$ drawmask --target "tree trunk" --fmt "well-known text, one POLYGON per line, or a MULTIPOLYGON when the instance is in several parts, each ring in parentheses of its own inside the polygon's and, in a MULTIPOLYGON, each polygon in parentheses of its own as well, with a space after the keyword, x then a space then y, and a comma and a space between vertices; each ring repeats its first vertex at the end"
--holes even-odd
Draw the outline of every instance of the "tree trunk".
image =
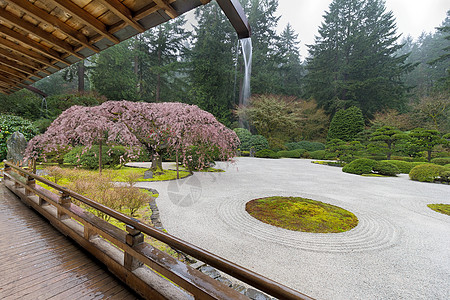
POLYGON ((176 165, 177 179, 181 178, 179 176, 179 166, 178 153, 178 149, 176 152, 176 165))
POLYGON ((431 156, 432 150, 427 150, 427 154, 428 154, 427 158, 428 162, 431 162, 431 156))
POLYGON ((79 93, 83 93, 85 90, 85 84, 84 80, 85 74, 85 69, 84 60, 82 60, 78 63, 77 67, 78 85, 78 91, 79 93))
POLYGON ((161 65, 161 51, 159 48, 157 52, 158 58, 158 68, 156 82, 155 100, 155 102, 160 102, 161 81, 161 72, 159 68, 161 65))
POLYGON ((156 170, 158 169, 163 170, 162 165, 162 155, 156 152, 152 152, 152 164, 151 168, 152 170, 156 170))

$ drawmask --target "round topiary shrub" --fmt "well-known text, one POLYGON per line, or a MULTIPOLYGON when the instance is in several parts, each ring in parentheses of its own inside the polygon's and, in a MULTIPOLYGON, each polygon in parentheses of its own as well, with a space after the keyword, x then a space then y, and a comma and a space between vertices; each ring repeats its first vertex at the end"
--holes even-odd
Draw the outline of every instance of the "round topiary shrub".
POLYGON ((279 155, 275 152, 272 150, 268 149, 265 149, 258 151, 255 153, 255 157, 262 158, 272 158, 274 159, 279 158, 279 155))
POLYGON ((357 159, 348 164, 343 167, 342 171, 348 173, 360 175, 364 174, 368 174, 372 173, 372 170, 376 163, 376 161, 371 159, 361 158, 362 159, 357 159))
POLYGON ((439 165, 431 164, 425 163, 427 164, 422 164, 414 167, 410 172, 409 175, 410 179, 415 180, 422 182, 433 182, 440 179, 448 169, 444 167, 439 165))
POLYGON ((398 160, 384 160, 380 162, 387 162, 397 167, 400 173, 409 174, 409 173, 414 166, 415 168, 415 164, 411 162, 402 161, 398 160))
POLYGON ((444 165, 449 164, 450 164, 450 157, 442 157, 438 158, 435 158, 431 160, 431 164, 432 163, 444 166, 444 165))
POLYGON ((396 175, 401 173, 397 166, 387 161, 378 161, 373 168, 373 170, 374 172, 382 175, 391 176, 396 176, 396 175))
POLYGON ((254 148, 255 151, 264 150, 262 149, 267 149, 269 146, 267 139, 264 136, 260 135, 252 135, 250 138, 250 148, 254 148))
POLYGON ((321 160, 325 159, 326 151, 324 150, 317 150, 315 151, 309 152, 310 158, 314 159, 318 159, 321 160))

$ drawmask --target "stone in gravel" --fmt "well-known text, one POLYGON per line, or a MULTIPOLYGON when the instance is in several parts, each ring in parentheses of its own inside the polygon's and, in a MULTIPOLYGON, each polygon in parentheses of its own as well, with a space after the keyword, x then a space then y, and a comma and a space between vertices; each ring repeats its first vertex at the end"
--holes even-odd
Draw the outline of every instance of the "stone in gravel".
POLYGON ((217 277, 217 281, 218 281, 229 287, 232 287, 232 282, 227 278, 222 276, 218 278, 217 277))
POLYGON ((200 271, 216 280, 218 278, 221 276, 219 272, 214 268, 210 266, 204 266, 200 268, 200 271))
POLYGON ((245 295, 245 294, 247 290, 244 286, 238 284, 234 284, 233 283, 232 288, 235 290, 245 295))
POLYGON ((249 297, 250 299, 255 300, 271 300, 272 298, 261 292, 257 290, 250 288, 246 291, 245 295, 249 297))
POLYGON ((150 170, 148 170, 144 172, 144 177, 142 178, 146 179, 150 179, 153 178, 153 172, 150 170))

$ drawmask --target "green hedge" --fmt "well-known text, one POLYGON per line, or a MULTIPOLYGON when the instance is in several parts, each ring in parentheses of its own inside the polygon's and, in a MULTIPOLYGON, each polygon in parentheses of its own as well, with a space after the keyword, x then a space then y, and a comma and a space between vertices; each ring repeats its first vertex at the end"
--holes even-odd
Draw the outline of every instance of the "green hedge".
POLYGON ((381 162, 388 162, 394 165, 399 169, 400 173, 407 174, 409 174, 412 168, 413 168, 418 165, 425 164, 425 162, 410 162, 395 160, 384 160, 381 162))
POLYGON ((450 157, 443 157, 439 158, 435 158, 431 160, 431 164, 432 163, 444 166, 444 165, 449 164, 450 164, 450 157))
POLYGON ((260 150, 255 153, 255 157, 262 158, 274 158, 272 159, 280 158, 278 154, 272 150, 268 149, 262 149, 264 150, 260 150))
POLYGON ((433 182, 437 180, 440 180, 447 176, 446 172, 450 171, 450 169, 447 168, 443 166, 432 164, 427 163, 425 164, 419 165, 415 167, 410 171, 409 175, 410 179, 419 181, 424 182, 433 182))
POLYGON ((294 150, 286 151, 288 150, 281 150, 283 151, 278 151, 277 154, 279 157, 288 158, 301 158, 302 154, 300 151, 294 150))
POLYGON ((372 173, 372 170, 376 163, 376 161, 371 159, 361 158, 362 159, 357 159, 348 164, 343 167, 342 171, 348 173, 355 174, 359 175, 372 173))
POLYGON ((401 173, 398 167, 390 162, 388 161, 377 161, 372 170, 376 173, 383 175, 392 176, 396 176, 396 175, 401 173))

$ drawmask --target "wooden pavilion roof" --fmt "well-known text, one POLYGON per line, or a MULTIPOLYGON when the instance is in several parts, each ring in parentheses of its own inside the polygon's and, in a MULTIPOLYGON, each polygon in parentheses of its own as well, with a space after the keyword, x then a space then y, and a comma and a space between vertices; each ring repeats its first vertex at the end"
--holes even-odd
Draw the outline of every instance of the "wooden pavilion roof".
MULTIPOLYGON (((0 0, 0 92, 10 94, 70 65, 101 51, 148 29, 170 20, 192 9, 210 2, 212 0, 0 0)), ((235 28, 240 38, 250 37, 250 28, 238 0, 216 0, 235 28)))

